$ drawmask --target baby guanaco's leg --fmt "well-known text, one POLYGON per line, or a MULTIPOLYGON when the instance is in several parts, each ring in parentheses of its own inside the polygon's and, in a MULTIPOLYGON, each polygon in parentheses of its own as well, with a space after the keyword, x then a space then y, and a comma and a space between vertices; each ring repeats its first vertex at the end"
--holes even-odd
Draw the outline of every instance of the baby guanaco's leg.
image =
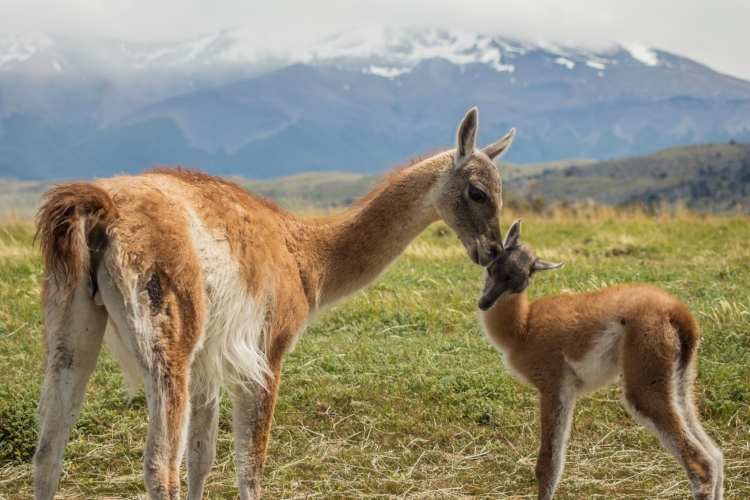
POLYGON ((623 372, 624 400, 626 407, 636 420, 656 435, 662 444, 676 459, 684 469, 690 481, 694 498, 702 500, 715 500, 715 460, 694 435, 683 418, 677 397, 679 378, 675 373, 679 349, 677 341, 671 333, 669 323, 662 324, 646 324, 626 337, 623 352, 623 372))
POLYGON ((540 400, 541 416, 541 441, 535 471, 538 487, 538 500, 548 500, 552 499, 556 486, 561 476, 565 460, 565 451, 570 429, 573 411, 575 404, 575 394, 571 384, 567 381, 555 390, 542 392, 540 400))
POLYGON ((679 372, 675 378, 677 400, 679 409, 688 429, 692 434, 695 439, 699 441, 705 450, 714 460, 714 467, 712 473, 712 480, 715 500, 720 500, 723 498, 724 488, 723 455, 714 442, 706 432, 699 419, 699 413, 693 399, 693 390, 694 370, 692 364, 679 372))

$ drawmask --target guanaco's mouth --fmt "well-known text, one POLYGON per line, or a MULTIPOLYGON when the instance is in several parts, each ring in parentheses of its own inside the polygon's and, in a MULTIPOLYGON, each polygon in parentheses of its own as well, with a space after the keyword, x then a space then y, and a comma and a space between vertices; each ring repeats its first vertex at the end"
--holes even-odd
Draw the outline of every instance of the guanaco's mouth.
POLYGON ((493 307, 499 300, 503 299, 512 295, 519 292, 515 292, 506 289, 499 295, 494 294, 489 291, 485 291, 480 297, 478 302, 478 306, 482 311, 486 311, 493 307))
POLYGON ((479 300, 478 305, 479 309, 483 311, 487 311, 488 310, 493 306, 496 301, 489 298, 485 296, 481 296, 479 300))
POLYGON ((477 263, 485 267, 489 266, 492 262, 496 259, 500 252, 494 245, 488 244, 482 244, 478 240, 476 244, 477 252, 478 256, 477 263))
POLYGON ((488 242, 486 238, 482 237, 476 238, 468 237, 464 238, 458 237, 461 241, 466 249, 466 254, 473 263, 485 267, 489 266, 503 251, 503 247, 488 242))
POLYGON ((478 247, 475 245, 471 246, 473 247, 467 248, 467 254, 470 260, 475 264, 479 264, 478 247))

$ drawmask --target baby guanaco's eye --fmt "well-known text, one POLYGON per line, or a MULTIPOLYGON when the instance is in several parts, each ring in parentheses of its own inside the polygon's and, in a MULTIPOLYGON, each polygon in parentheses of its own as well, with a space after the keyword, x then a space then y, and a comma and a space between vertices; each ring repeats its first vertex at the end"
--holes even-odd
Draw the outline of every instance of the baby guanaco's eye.
POLYGON ((473 201, 482 204, 489 202, 488 197, 483 191, 472 184, 469 184, 468 193, 469 198, 473 201))

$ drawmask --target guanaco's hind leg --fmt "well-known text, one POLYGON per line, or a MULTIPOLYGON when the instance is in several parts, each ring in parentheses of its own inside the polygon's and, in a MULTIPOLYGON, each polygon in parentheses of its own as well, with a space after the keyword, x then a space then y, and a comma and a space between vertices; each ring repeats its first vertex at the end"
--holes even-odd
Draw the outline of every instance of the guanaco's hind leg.
POLYGON ((670 340, 669 336, 656 328, 643 331, 647 335, 639 335, 629 347, 627 339, 623 355, 623 381, 625 406, 635 419, 657 436, 661 443, 676 459, 684 469, 690 481, 694 498, 701 500, 715 500, 716 471, 717 465, 715 459, 704 447, 700 440, 696 438, 683 417, 677 398, 676 356, 678 352, 677 343, 670 340), (661 345, 657 348, 650 344, 661 338, 661 345), (643 348, 634 348, 636 343, 643 348))
POLYGON ((260 481, 265 459, 272 418, 279 386, 281 371, 281 364, 278 360, 269 362, 272 374, 266 377, 267 383, 267 389, 252 381, 247 381, 243 384, 236 384, 234 392, 234 400, 233 421, 237 468, 240 496, 241 500, 260 500, 260 481))
POLYGON ((675 381, 678 406, 684 421, 695 439, 699 441, 708 454, 710 454, 714 460, 715 466, 715 472, 712 477, 714 483, 713 487, 715 500, 719 500, 723 499, 724 489, 723 455, 712 439, 708 435, 700 422, 698 410, 693 401, 693 387, 694 371, 691 365, 684 370, 679 372, 675 381))
POLYGON ((203 496, 205 482, 213 464, 216 453, 216 443, 218 431, 219 409, 219 391, 217 387, 204 390, 195 390, 191 395, 191 406, 187 448, 188 500, 200 500, 203 496))
POLYGON ((180 289, 181 295, 152 276, 145 282, 136 274, 116 277, 100 272, 98 279, 103 301, 116 327, 123 345, 131 352, 137 363, 144 385, 148 407, 149 421, 144 459, 144 481, 151 500, 178 500, 180 488, 179 468, 184 453, 189 413, 189 393, 188 389, 190 354, 198 339, 202 328, 202 313, 196 313, 196 304, 200 304, 201 297, 192 297, 180 289), (159 300, 154 300, 151 296, 158 296, 159 300))
POLYGON ((46 372, 39 408, 40 433, 34 460, 34 493, 37 500, 51 500, 55 495, 62 466, 63 452, 80 410, 89 378, 94 370, 101 345, 107 321, 107 313, 104 307, 96 306, 91 296, 87 277, 76 289, 72 302, 53 284, 47 284, 51 289, 45 292, 46 303, 44 311, 48 352, 46 372))
POLYGON ((555 391, 542 392, 540 400, 541 416, 541 443, 537 458, 535 473, 538 485, 538 500, 548 500, 552 499, 557 484, 561 476, 564 465, 567 440, 569 435, 573 411, 575 404, 575 394, 570 380, 563 380, 563 385, 555 391))

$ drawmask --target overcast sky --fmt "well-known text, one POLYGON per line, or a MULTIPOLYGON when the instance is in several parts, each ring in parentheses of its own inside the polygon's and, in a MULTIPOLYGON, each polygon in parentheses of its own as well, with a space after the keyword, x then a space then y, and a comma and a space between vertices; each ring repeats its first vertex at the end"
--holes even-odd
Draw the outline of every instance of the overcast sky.
POLYGON ((229 27, 248 27, 262 37, 264 45, 289 50, 325 36, 354 28, 401 27, 456 28, 480 33, 594 48, 600 48, 619 43, 639 43, 685 56, 707 65, 717 71, 750 80, 750 0, 518 0, 514 1, 488 0, 276 0, 270 1, 204 0, 0 0, 0 34, 30 30, 88 37, 102 36, 141 41, 190 38, 199 34, 214 32, 229 27))

